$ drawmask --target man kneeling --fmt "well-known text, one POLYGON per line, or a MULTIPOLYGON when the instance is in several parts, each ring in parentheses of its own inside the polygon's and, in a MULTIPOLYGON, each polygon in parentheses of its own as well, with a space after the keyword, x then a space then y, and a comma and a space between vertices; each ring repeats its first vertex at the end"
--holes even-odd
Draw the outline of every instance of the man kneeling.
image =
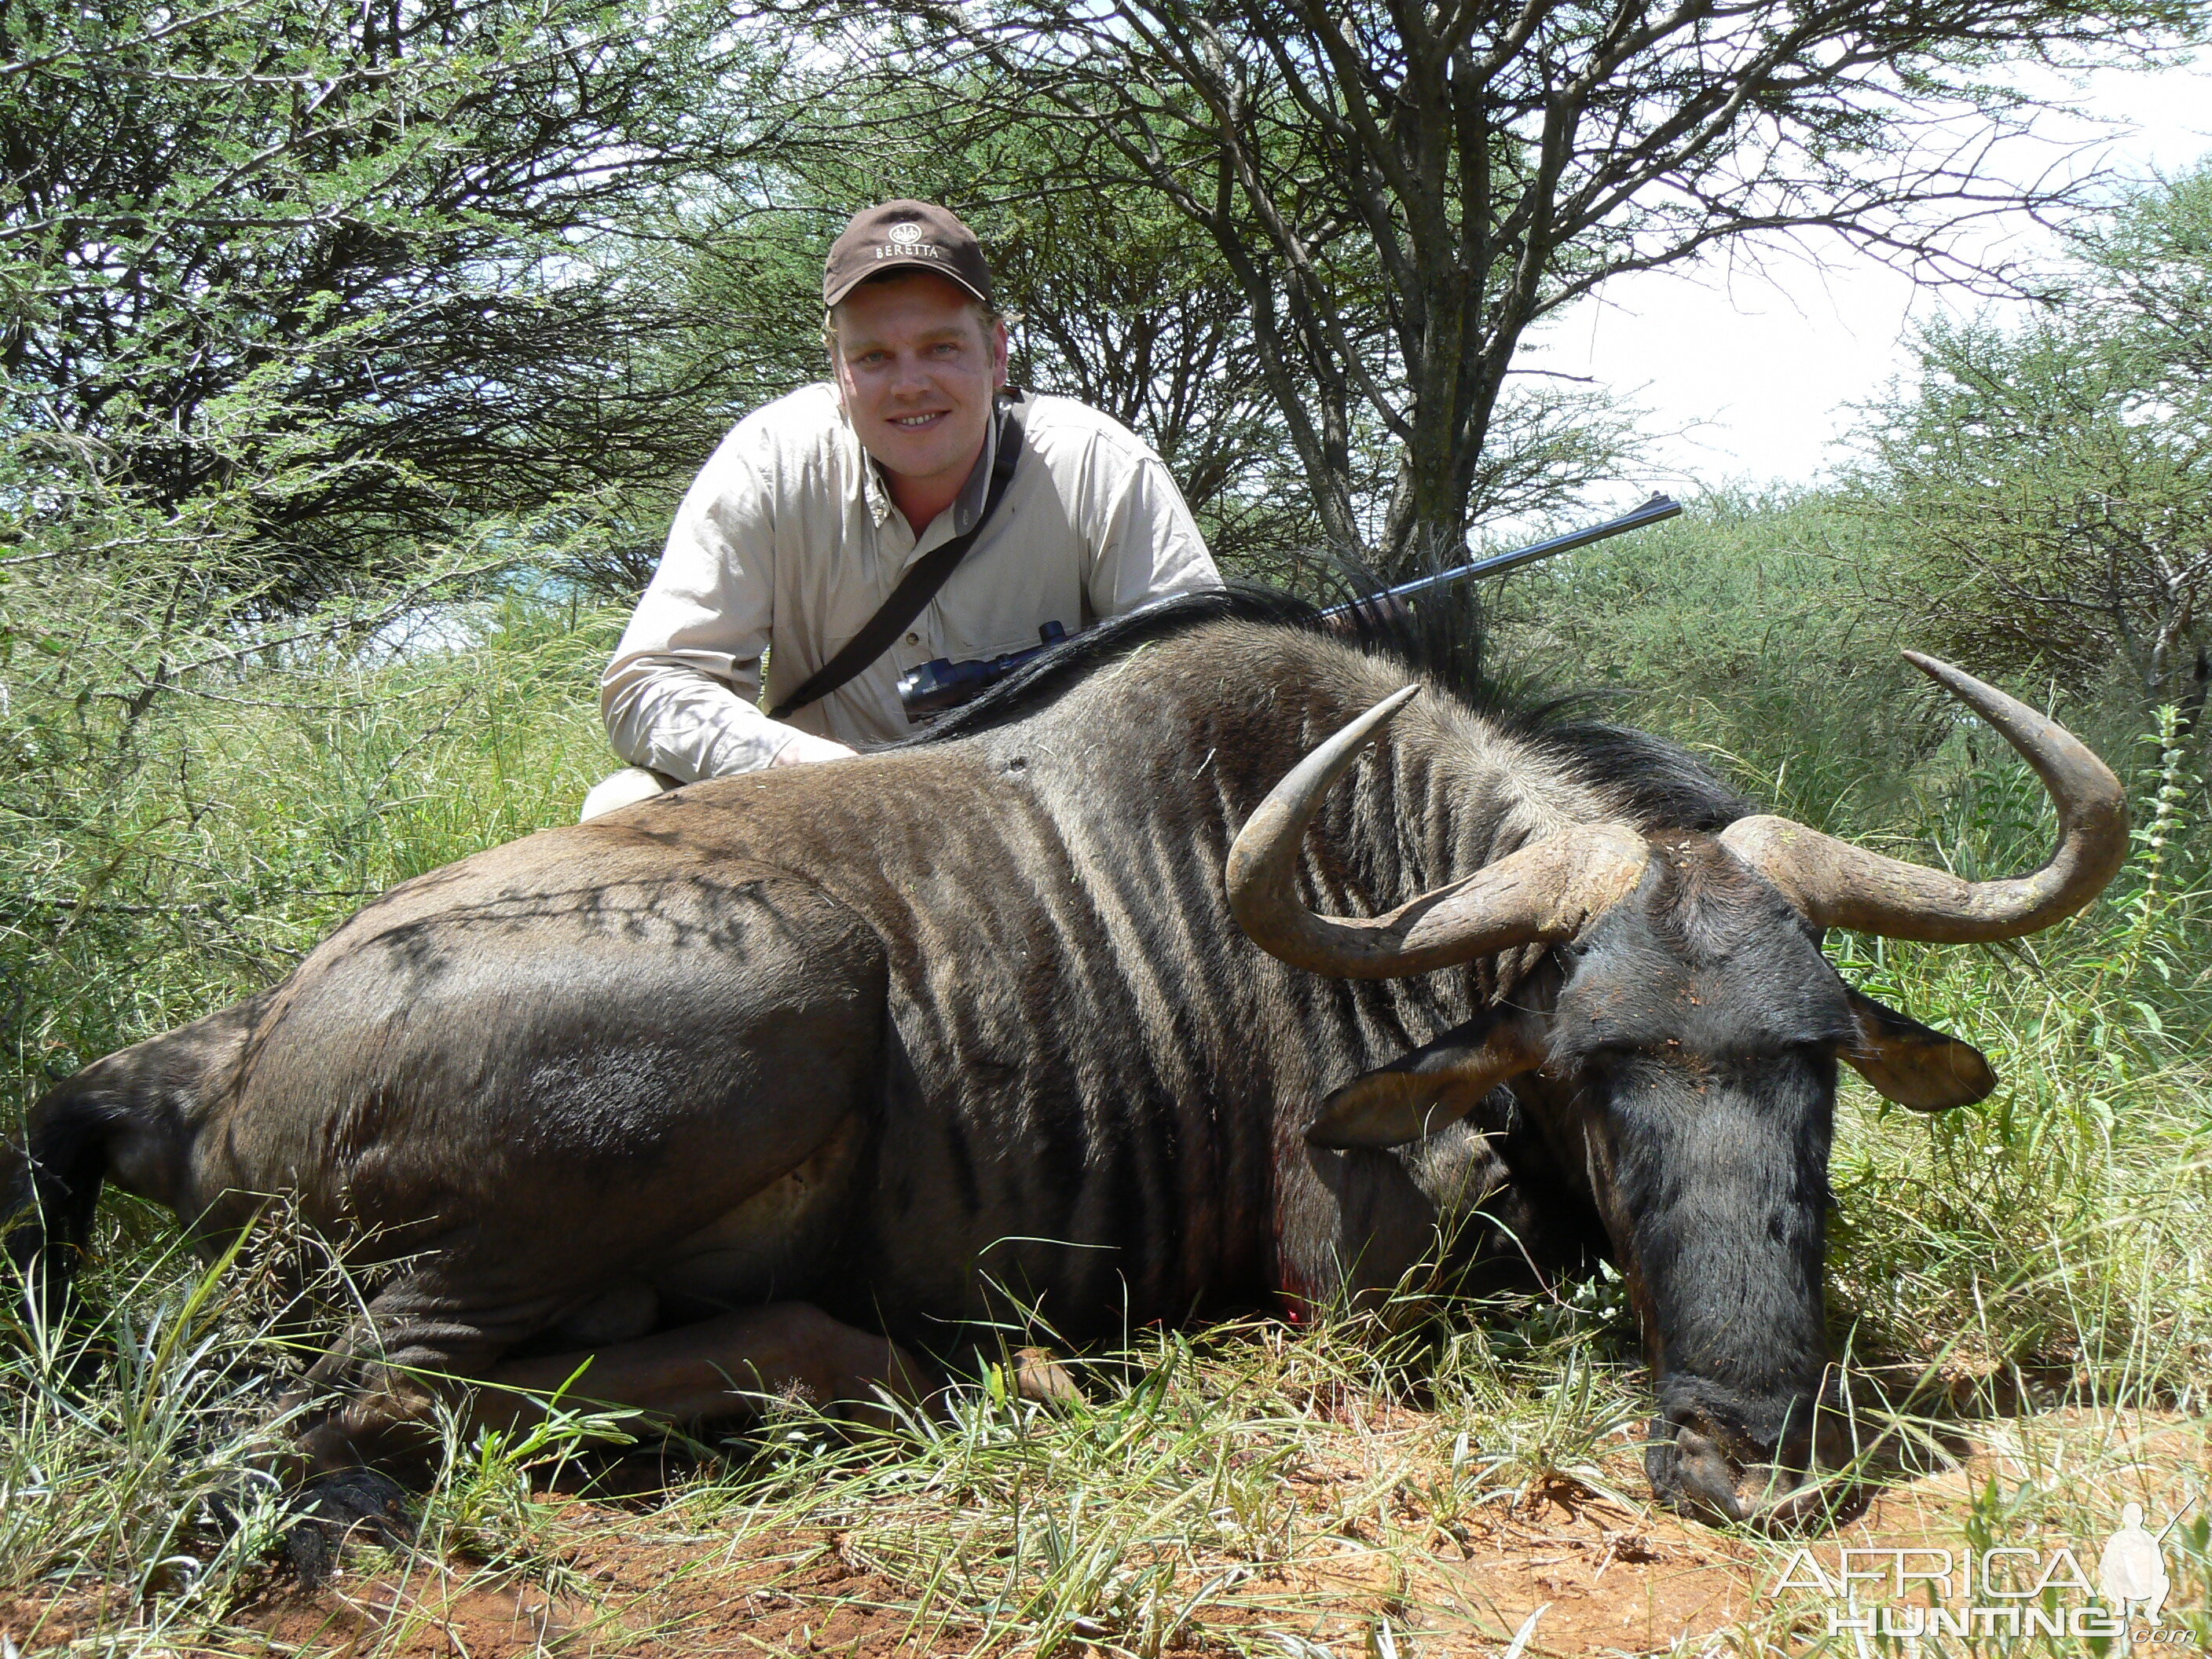
POLYGON ((1048 623, 1072 632, 1165 594, 1219 586, 1219 577, 1186 505, 1158 454, 1113 418, 1062 397, 1007 398, 1007 335, 980 243, 958 217, 930 204, 894 200, 857 214, 830 250, 824 276, 825 330, 834 378, 780 398, 742 420, 709 460, 680 506, 661 562, 602 681, 602 709, 613 749, 633 765, 591 792, 586 819, 696 779, 845 757, 909 733, 896 690, 900 675, 938 658, 987 659, 1034 647, 1048 623), (764 658, 768 712, 758 707, 764 658))

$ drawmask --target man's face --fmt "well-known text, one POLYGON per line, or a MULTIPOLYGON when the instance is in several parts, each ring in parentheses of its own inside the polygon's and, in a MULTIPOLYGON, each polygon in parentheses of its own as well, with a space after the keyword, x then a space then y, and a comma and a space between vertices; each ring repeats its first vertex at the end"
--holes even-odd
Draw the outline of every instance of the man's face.
POLYGON ((983 445, 995 390, 1006 383, 1007 342, 1003 325, 993 324, 987 331, 965 291, 947 279, 921 271, 893 281, 861 285, 836 307, 835 368, 844 407, 865 448, 888 471, 915 484, 957 487, 967 478, 983 445))

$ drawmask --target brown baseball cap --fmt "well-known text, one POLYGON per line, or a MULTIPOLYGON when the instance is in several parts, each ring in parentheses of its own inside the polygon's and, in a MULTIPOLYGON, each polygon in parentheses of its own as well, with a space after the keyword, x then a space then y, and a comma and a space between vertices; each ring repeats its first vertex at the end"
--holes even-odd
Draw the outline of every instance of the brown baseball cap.
POLYGON ((902 268, 927 270, 954 281, 987 306, 993 306, 991 275, 977 237, 957 216, 939 205, 901 198, 867 208, 854 216, 830 248, 824 269, 823 303, 833 307, 862 281, 878 273, 902 268))

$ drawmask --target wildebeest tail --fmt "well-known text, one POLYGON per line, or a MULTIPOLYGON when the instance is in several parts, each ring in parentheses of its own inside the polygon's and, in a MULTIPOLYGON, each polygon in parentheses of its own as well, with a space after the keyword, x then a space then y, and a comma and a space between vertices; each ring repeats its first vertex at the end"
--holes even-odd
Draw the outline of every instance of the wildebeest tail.
POLYGON ((110 1179, 136 1194, 176 1209, 186 1189, 193 1126, 228 1097, 244 1048, 271 994, 264 994, 106 1056, 58 1085, 32 1109, 20 1141, 0 1150, 0 1221, 9 1259, 21 1276, 29 1310, 49 1322, 61 1316, 72 1279, 82 1265, 103 1181, 110 1179))
POLYGON ((71 1283, 83 1257, 105 1173, 107 1138, 114 1124, 115 1107, 81 1078, 64 1082, 33 1108, 19 1143, 0 1151, 0 1222, 8 1257, 20 1277, 27 1310, 36 1320, 51 1322, 61 1317, 71 1283))

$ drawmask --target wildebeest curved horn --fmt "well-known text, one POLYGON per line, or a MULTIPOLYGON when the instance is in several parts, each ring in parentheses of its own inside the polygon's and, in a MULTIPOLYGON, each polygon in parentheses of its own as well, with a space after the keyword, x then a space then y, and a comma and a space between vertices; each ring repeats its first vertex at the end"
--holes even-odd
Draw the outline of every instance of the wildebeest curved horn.
POLYGON ((1577 825, 1376 918, 1324 917, 1305 908, 1297 894, 1297 873, 1304 832, 1321 800, 1376 730, 1418 693, 1411 685, 1382 701, 1312 750, 1279 783, 1249 820, 1231 849, 1225 878, 1232 915, 1261 948, 1296 967, 1338 977, 1383 978, 1427 972, 1538 941, 1571 938, 1592 918, 1636 887, 1649 859, 1649 843, 1626 824, 1577 825))
POLYGON ((1778 816, 1742 818, 1722 832, 1720 841, 1792 900, 1810 921, 1896 939, 1942 943, 1973 943, 2018 937, 2051 926, 2083 908, 2105 889, 2129 851, 2128 819, 2121 784, 2107 767, 2070 732, 2016 700, 1943 662, 1908 651, 1907 659, 1991 725, 2033 766, 2052 798, 2061 825, 2057 844, 2045 866, 2028 876, 1977 882, 1866 851, 1778 816))

